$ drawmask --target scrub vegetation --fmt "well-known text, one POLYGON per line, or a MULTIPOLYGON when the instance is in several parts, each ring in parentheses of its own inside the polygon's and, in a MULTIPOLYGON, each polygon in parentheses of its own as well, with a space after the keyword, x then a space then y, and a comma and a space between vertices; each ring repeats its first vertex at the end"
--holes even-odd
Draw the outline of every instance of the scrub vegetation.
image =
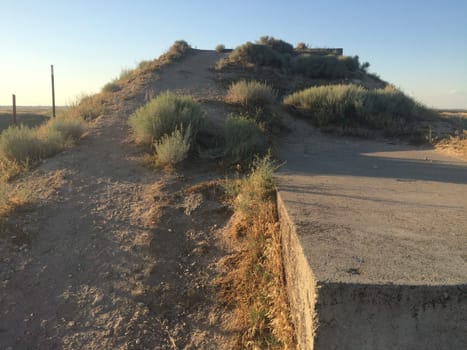
POLYGON ((360 86, 351 85, 332 85, 313 87, 290 94, 284 98, 284 104, 293 111, 308 119, 317 126, 322 127, 335 126, 347 128, 360 127, 384 131, 388 135, 401 135, 413 132, 418 122, 433 116, 433 112, 392 86, 381 89, 368 90, 360 86))

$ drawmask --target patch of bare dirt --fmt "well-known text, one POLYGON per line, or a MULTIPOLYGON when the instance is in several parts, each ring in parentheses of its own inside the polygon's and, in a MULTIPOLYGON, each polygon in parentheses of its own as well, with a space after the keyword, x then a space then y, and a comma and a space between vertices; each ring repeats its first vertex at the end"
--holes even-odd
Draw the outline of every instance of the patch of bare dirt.
MULTIPOLYGON (((211 281, 216 272, 218 259, 229 252, 220 238, 222 229, 230 214, 215 193, 204 189, 185 192, 185 187, 208 179, 213 176, 200 170, 194 173, 194 179, 179 177, 166 177, 142 166, 142 150, 125 141, 129 134, 127 119, 129 114, 144 103, 148 96, 168 89, 193 94, 197 99, 211 100, 224 92, 215 84, 215 74, 208 69, 221 56, 212 52, 200 53, 201 57, 193 55, 158 72, 158 80, 151 81, 135 93, 131 99, 125 99, 125 88, 111 96, 106 113, 95 121, 85 139, 77 146, 45 162, 33 172, 19 180, 28 185, 38 198, 35 205, 30 211, 14 213, 5 223, 8 232, 0 236, 0 349, 152 349, 229 348, 230 334, 223 331, 221 325, 228 312, 218 309, 211 281)), ((208 113, 220 114, 220 108, 209 108, 208 113)))

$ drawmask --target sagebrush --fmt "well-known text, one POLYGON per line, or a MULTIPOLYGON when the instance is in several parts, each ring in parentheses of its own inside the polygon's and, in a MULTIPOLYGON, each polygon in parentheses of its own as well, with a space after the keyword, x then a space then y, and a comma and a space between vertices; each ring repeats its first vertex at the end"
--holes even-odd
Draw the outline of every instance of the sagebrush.
POLYGON ((4 159, 8 161, 13 161, 21 163, 24 162, 38 160, 41 156, 43 147, 42 142, 38 135, 37 130, 21 125, 19 126, 13 126, 3 131, 0 135, 0 159, 4 159))
POLYGON ((291 66, 293 72, 310 78, 334 79, 341 78, 347 78, 358 72, 361 68, 358 56, 351 57, 347 56, 325 55, 326 56, 318 55, 305 54, 298 57, 291 66))
POLYGON ((85 120, 91 120, 95 119, 100 116, 105 112, 105 107, 106 101, 102 94, 98 94, 94 95, 84 95, 77 98, 76 101, 72 102, 69 108, 66 113, 71 117, 76 118, 81 118, 85 120))
POLYGON ((80 137, 84 130, 84 121, 79 118, 74 118, 64 115, 49 119, 47 123, 35 128, 29 128, 25 126, 13 126, 3 131, 0 135, 0 162, 11 164, 24 164, 36 161, 41 158, 48 157, 57 153, 62 150, 80 137))
POLYGON ((258 155, 263 155, 267 152, 269 145, 268 137, 266 136, 264 132, 254 120, 243 116, 236 116, 232 115, 227 118, 224 128, 225 148, 225 156, 233 162, 237 162, 245 164, 249 164, 254 157, 258 155))
POLYGON ((241 80, 230 85, 226 98, 226 102, 237 104, 250 109, 253 108, 261 108, 273 104, 277 98, 277 94, 271 86, 266 83, 255 81, 247 81, 241 80))
POLYGON ((160 139, 163 135, 169 135, 174 132, 177 127, 182 127, 185 131, 190 126, 192 141, 196 140, 196 135, 204 124, 205 118, 205 113, 201 105, 189 96, 183 95, 178 95, 172 92, 166 92, 159 95, 135 111, 129 118, 129 124, 132 129, 136 142, 148 145, 152 145, 156 141, 160 139))
POLYGON ((158 141, 155 142, 155 150, 156 164, 162 166, 173 166, 183 161, 187 156, 190 149, 191 141, 190 142, 191 134, 191 124, 184 131, 183 126, 178 127, 170 134, 163 135, 158 141))
POLYGON ((227 57, 222 59, 217 63, 216 67, 219 71, 228 67, 257 68, 263 67, 303 76, 313 79, 317 78, 322 79, 341 79, 354 77, 358 77, 365 73, 369 66, 367 62, 361 64, 358 56, 341 56, 337 54, 331 54, 325 55, 314 53, 307 51, 308 46, 302 42, 295 48, 288 42, 268 36, 263 36, 256 43, 248 42, 235 48, 227 57))
POLYGON ((314 87, 290 94, 284 98, 284 104, 308 118, 318 126, 336 125, 346 127, 366 127, 371 129, 382 130, 392 134, 403 134, 411 131, 414 123, 430 116, 434 113, 427 108, 406 95, 401 91, 392 86, 388 86, 382 89, 368 90, 362 87, 351 84, 349 85, 333 85, 314 87))

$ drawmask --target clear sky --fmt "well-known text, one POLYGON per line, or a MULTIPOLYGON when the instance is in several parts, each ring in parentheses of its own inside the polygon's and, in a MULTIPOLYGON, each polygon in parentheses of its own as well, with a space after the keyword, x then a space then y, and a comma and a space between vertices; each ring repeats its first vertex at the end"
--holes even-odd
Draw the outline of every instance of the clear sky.
POLYGON ((229 47, 235 47, 247 41, 253 41, 264 35, 271 35, 294 44, 303 41, 315 47, 343 47, 346 55, 359 55, 362 61, 371 62, 369 69, 429 106, 444 108, 467 108, 467 0, 393 0, 387 1, 365 0, 234 0, 61 0, 0 0, 0 105, 11 105, 11 94, 16 93, 18 105, 50 105, 50 63, 55 65, 56 97, 59 105, 70 103, 78 94, 97 92, 106 82, 119 75, 121 69, 134 67, 141 60, 155 58, 165 51, 175 40, 184 39, 194 47, 208 49, 222 43, 229 47))

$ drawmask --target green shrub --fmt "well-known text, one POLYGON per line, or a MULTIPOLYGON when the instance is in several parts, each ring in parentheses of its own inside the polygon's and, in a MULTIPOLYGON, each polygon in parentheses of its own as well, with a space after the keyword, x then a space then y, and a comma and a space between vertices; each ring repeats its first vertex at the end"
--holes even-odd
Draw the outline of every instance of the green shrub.
POLYGON ((366 92, 361 114, 366 123, 375 128, 401 130, 403 130, 406 124, 412 121, 422 120, 426 117, 430 116, 432 112, 406 95, 402 92, 392 86, 388 86, 383 89, 370 90, 366 92))
POLYGON ((297 44, 297 48, 295 50, 292 45, 282 40, 267 36, 263 36, 256 43, 248 42, 236 48, 226 57, 218 61, 216 65, 216 69, 221 70, 229 66, 254 67, 262 67, 279 68, 283 71, 290 72, 310 78, 335 79, 340 79, 352 77, 366 72, 369 66, 367 62, 360 64, 358 56, 342 56, 333 54, 327 55, 312 54, 307 51, 308 46, 302 42, 297 44))
POLYGON ((155 148, 156 164, 164 166, 173 166, 178 163, 184 160, 187 156, 190 149, 191 126, 189 125, 184 132, 182 126, 178 127, 169 135, 167 134, 161 137, 155 144, 155 148))
POLYGON ((279 39, 275 39, 274 37, 268 36, 262 36, 257 42, 258 44, 268 46, 274 50, 280 53, 289 53, 289 54, 293 53, 294 49, 292 45, 291 44, 279 39))
POLYGON ((256 122, 252 119, 241 116, 231 116, 227 118, 224 128, 225 146, 225 155, 234 162, 248 163, 253 159, 255 155, 262 155, 266 153, 268 148, 268 139, 256 122))
POLYGON ((221 60, 217 68, 222 68, 227 65, 232 64, 236 64, 244 66, 250 65, 267 66, 280 68, 286 66, 287 62, 287 57, 279 52, 268 46, 260 44, 255 44, 248 42, 234 49, 225 60, 221 60))
POLYGON ((53 129, 46 128, 41 136, 41 157, 50 157, 60 152, 72 142, 63 134, 60 131, 53 129))
POLYGON ((215 49, 216 51, 216 52, 220 53, 224 52, 225 48, 225 45, 221 44, 217 45, 215 49))
POLYGON ((166 92, 159 95, 135 111, 129 118, 129 124, 133 131, 136 142, 151 145, 154 141, 158 140, 164 135, 169 135, 173 133, 178 126, 186 130, 191 124, 191 140, 194 141, 198 132, 201 128, 204 122, 204 112, 200 104, 195 101, 189 96, 180 96, 170 92, 166 92))
POLYGON ((21 125, 20 127, 13 126, 3 131, 0 135, 0 158, 9 161, 13 161, 22 163, 39 159, 41 157, 42 147, 42 143, 37 134, 36 130, 21 125))
POLYGON ((169 50, 159 57, 159 61, 160 61, 164 64, 172 62, 179 60, 185 56, 186 54, 190 52, 192 48, 191 47, 186 41, 182 40, 177 40, 179 41, 175 41, 173 45, 168 49, 169 50))
POLYGON ((277 97, 276 93, 268 84, 255 81, 248 82, 243 80, 234 83, 230 86, 226 97, 226 101, 234 104, 238 104, 246 108, 253 108, 262 107, 270 105, 274 103, 277 97))
POLYGON ((410 124, 432 114, 429 110, 412 99, 399 90, 391 86, 382 89, 368 90, 356 85, 329 85, 309 88, 284 97, 284 104, 300 112, 310 118, 318 126, 336 125, 354 127, 364 127, 383 130, 393 133, 404 133, 410 130, 410 124))
POLYGON ((78 118, 70 117, 66 115, 61 115, 51 119, 46 123, 43 127, 46 133, 50 133, 57 132, 61 134, 65 140, 73 141, 79 139, 84 131, 84 123, 82 119, 78 118))
POLYGON ((346 118, 350 118, 356 113, 356 108, 362 104, 364 88, 354 85, 330 85, 324 86, 314 87, 294 93, 285 97, 284 104, 299 110, 304 113, 311 116, 314 123, 319 126, 325 126, 331 124, 346 124, 346 118))
POLYGON ((50 118, 47 123, 35 130, 41 142, 41 157, 48 157, 53 156, 72 144, 81 137, 85 127, 84 122, 81 118, 75 118, 63 113, 55 118, 50 118))
POLYGON ((319 78, 328 79, 345 78, 351 76, 351 74, 357 72, 360 66, 359 64, 358 57, 327 55, 326 56, 306 54, 307 55, 302 55, 297 58, 293 65, 293 70, 296 74, 300 74, 310 78, 319 78))

